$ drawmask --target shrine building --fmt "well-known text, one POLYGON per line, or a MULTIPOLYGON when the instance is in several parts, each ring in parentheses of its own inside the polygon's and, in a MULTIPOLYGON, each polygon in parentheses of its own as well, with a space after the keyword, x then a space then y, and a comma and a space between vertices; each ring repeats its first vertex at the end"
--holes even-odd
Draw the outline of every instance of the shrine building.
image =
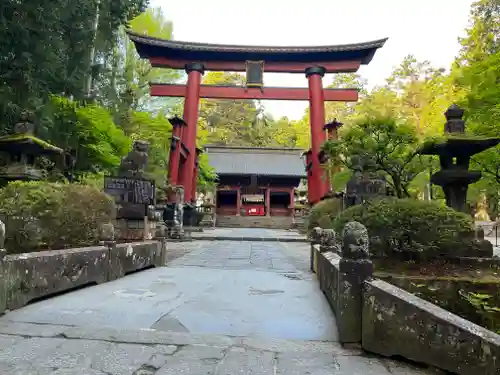
POLYGON ((293 222, 294 211, 295 189, 299 186, 301 179, 307 178, 304 163, 301 157, 303 153, 301 149, 222 146, 209 145, 204 147, 209 163, 215 170, 218 177, 218 184, 214 198, 218 225, 229 226, 233 223, 269 227, 289 227, 293 222))

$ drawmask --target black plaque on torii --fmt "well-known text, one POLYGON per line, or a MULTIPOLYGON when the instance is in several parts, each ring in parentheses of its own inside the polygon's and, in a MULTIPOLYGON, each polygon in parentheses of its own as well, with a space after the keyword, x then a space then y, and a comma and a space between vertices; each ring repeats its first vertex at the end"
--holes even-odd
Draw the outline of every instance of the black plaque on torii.
POLYGON ((260 88, 263 93, 263 88, 264 84, 263 80, 264 68, 264 61, 246 61, 246 88, 260 88))

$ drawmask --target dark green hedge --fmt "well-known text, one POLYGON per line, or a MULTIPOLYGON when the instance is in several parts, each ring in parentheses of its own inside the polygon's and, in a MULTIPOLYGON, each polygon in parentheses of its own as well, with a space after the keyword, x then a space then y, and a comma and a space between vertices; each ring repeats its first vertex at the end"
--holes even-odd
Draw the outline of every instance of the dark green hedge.
MULTIPOLYGON (((370 238, 370 251, 373 256, 394 257, 409 259, 430 259, 445 255, 465 255, 458 252, 466 252, 474 237, 474 222, 470 216, 456 211, 439 203, 409 199, 388 199, 368 203, 349 208, 336 217, 332 226, 339 234, 347 222, 358 221, 367 227, 370 238)), ((470 256, 474 256, 471 251, 470 256)))
POLYGON ((308 234, 311 233, 312 229, 316 227, 326 228, 333 228, 333 223, 338 214, 342 211, 342 200, 335 198, 331 199, 327 199, 318 203, 311 208, 308 215, 306 219, 306 227, 308 234))
POLYGON ((96 188, 82 185, 41 182, 12 182, 0 190, 0 217, 6 224, 6 242, 5 246, 8 253, 15 253, 35 251, 43 249, 58 249, 93 245, 98 243, 102 224, 114 221, 116 210, 113 199, 96 188))

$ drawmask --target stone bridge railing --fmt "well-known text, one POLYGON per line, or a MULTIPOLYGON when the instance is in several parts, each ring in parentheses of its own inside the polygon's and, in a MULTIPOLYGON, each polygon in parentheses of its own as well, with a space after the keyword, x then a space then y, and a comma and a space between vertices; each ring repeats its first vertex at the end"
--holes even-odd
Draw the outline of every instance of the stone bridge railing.
POLYGON ((24 306, 33 301, 86 286, 98 284, 118 279, 128 274, 149 268, 162 266, 166 264, 166 240, 162 237, 155 240, 116 244, 113 238, 102 241, 101 246, 97 246, 25 253, 19 254, 7 254, 3 246, 5 227, 0 220, 0 316, 7 310, 13 310, 24 306))
POLYGON ((316 228, 311 235, 311 269, 317 276, 320 286, 335 314, 341 344, 358 344, 366 351, 389 357, 398 356, 416 362, 429 365, 461 375, 500 375, 500 336, 393 285, 373 277, 373 266, 369 256, 369 240, 366 228, 358 222, 351 222, 345 226, 341 239, 337 239, 334 231, 316 228))

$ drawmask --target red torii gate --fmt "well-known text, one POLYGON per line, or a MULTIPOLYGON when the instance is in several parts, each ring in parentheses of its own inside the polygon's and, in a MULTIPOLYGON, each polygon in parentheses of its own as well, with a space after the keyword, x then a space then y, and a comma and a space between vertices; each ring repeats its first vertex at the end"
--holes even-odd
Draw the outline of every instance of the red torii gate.
MULTIPOLYGON (((171 184, 184 186, 186 201, 190 202, 195 199, 197 175, 197 160, 201 150, 196 148, 196 138, 199 104, 199 98, 282 100, 309 100, 310 106, 311 148, 308 153, 308 197, 311 204, 316 203, 329 192, 329 184, 321 167, 320 145, 326 140, 325 114, 324 101, 354 102, 358 100, 358 91, 354 89, 323 89, 322 78, 325 73, 356 72, 362 64, 369 64, 377 50, 383 46, 387 39, 357 44, 310 47, 280 47, 221 45, 165 40, 127 32, 141 58, 148 58, 153 67, 184 69, 188 75, 187 85, 169 84, 151 84, 151 96, 185 97, 183 120, 177 117, 170 120, 173 126, 172 143, 169 164, 169 180, 171 184), (262 79, 264 71, 276 73, 304 73, 308 80, 308 88, 286 88, 264 87, 262 79), (247 72, 247 87, 201 85, 201 77, 205 71, 247 72)), ((329 135, 336 138, 336 132, 329 131, 329 135)))

